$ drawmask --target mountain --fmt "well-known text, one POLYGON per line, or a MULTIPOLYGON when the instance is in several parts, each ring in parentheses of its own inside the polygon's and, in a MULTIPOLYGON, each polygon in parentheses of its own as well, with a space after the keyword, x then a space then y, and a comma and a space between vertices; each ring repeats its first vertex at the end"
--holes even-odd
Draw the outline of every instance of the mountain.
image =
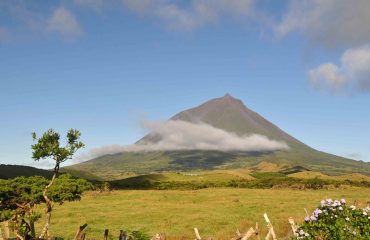
MULTIPOLYGON (((248 134, 260 134, 276 140, 282 140, 288 143, 291 147, 295 147, 299 145, 305 145, 289 135, 273 124, 265 119, 257 113, 249 109, 239 100, 233 97, 229 93, 224 96, 225 97, 213 99, 197 107, 183 111, 177 114, 170 119, 175 121, 178 120, 194 123, 205 123, 217 128, 242 136, 248 134)), ((140 144, 159 141, 161 138, 150 133, 136 143, 140 144)))
MULTIPOLYGON (((353 160, 318 151, 301 142, 255 112, 249 109, 239 100, 226 93, 225 96, 211 100, 194 108, 183 111, 173 116, 170 120, 197 124, 202 123, 238 136, 244 136, 250 134, 259 134, 267 137, 271 140, 282 141, 289 145, 289 150, 259 151, 250 151, 236 150, 230 151, 204 150, 172 150, 145 152, 125 152, 103 156, 65 168, 65 171, 71 170, 88 172, 106 179, 118 179, 137 174, 143 174, 151 172, 197 170, 228 169, 246 168, 254 166, 262 162, 275 163, 288 168, 299 166, 312 170, 332 174, 351 173, 355 172, 370 175, 370 163, 353 160)), ((161 142, 162 136, 155 132, 151 132, 135 143, 138 147, 161 142)))

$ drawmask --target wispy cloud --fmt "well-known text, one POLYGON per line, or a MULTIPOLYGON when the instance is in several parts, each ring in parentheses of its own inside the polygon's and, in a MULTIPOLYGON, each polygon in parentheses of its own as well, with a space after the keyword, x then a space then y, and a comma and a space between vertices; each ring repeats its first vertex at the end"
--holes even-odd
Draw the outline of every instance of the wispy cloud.
POLYGON ((56 7, 54 5, 41 7, 37 5, 40 4, 33 1, 14 0, 12 1, 0 1, 1 14, 7 19, 9 19, 10 24, 6 22, 2 23, 0 18, 0 41, 21 41, 33 38, 42 37, 57 33, 59 37, 69 40, 81 36, 82 32, 83 32, 81 27, 73 13, 63 5, 56 7))
POLYGON ((124 5, 130 10, 138 14, 157 18, 163 21, 166 25, 172 29, 181 30, 193 30, 206 24, 218 22, 223 16, 229 16, 233 17, 238 16, 250 17, 254 15, 254 0, 195 0, 191 1, 189 6, 180 5, 178 2, 165 0, 123 0, 124 5))
POLYGON ((361 91, 370 91, 370 45, 357 48, 352 48, 345 51, 341 57, 339 66, 333 63, 326 63, 322 64, 316 68, 309 71, 309 76, 310 80, 314 87, 321 89, 329 89, 330 91, 335 93, 342 90, 361 91))
POLYGON ((368 43, 370 38, 370 28, 368 27, 370 20, 370 1, 366 0, 346 1, 348 0, 305 0, 299 1, 291 0, 289 9, 284 15, 282 21, 274 28, 279 37, 283 37, 292 32, 298 31, 308 38, 310 42, 329 49, 337 47, 348 47, 359 46, 368 43))
POLYGON ((363 157, 361 153, 351 153, 344 155, 352 159, 361 160, 363 157))
POLYGON ((137 152, 160 151, 183 150, 206 150, 258 152, 265 151, 288 150, 289 147, 284 141, 272 140, 263 135, 253 134, 242 136, 237 135, 215 127, 202 123, 197 124, 178 120, 170 120, 172 121, 160 122, 155 122, 145 121, 141 122, 141 126, 146 129, 151 131, 151 133, 159 137, 159 141, 155 142, 144 142, 139 144, 125 145, 113 145, 92 149, 87 153, 80 155, 77 159, 77 161, 86 160, 108 154, 113 154, 121 152, 137 152))
POLYGON ((51 32, 55 32, 69 39, 81 36, 82 32, 81 28, 78 23, 76 19, 72 13, 62 6, 56 9, 55 9, 48 21, 47 24, 47 30, 51 32))

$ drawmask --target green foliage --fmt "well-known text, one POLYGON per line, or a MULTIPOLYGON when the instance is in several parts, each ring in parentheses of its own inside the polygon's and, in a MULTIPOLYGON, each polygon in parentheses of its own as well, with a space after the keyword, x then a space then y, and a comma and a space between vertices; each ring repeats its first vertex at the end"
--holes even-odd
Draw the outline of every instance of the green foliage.
POLYGON ((304 223, 298 228, 296 239, 312 240, 317 239, 327 240, 331 239, 346 240, 355 240, 370 239, 370 208, 360 209, 354 206, 347 206, 345 199, 334 201, 329 199, 321 201, 321 206, 314 211, 311 217, 307 216, 304 223))
POLYGON ((127 240, 149 240, 151 239, 149 235, 142 231, 138 230, 133 230, 135 231, 129 231, 128 233, 127 240))
POLYGON ((57 165, 71 158, 76 151, 84 146, 83 142, 78 141, 81 135, 78 130, 70 129, 67 134, 67 145, 64 147, 60 147, 60 134, 56 132, 52 129, 47 130, 38 140, 36 134, 37 133, 32 133, 33 140, 38 142, 32 146, 32 158, 37 161, 41 159, 50 158, 54 159, 57 165))
POLYGON ((144 175, 109 182, 114 189, 145 189, 168 190, 174 190, 178 189, 185 190, 190 190, 208 188, 221 188, 228 187, 237 188, 266 189, 276 188, 283 189, 315 189, 313 190, 332 188, 337 188, 342 185, 346 185, 362 187, 370 187, 370 182, 364 181, 342 181, 321 179, 317 178, 313 179, 304 179, 288 177, 283 177, 279 174, 276 175, 279 177, 270 177, 274 174, 266 173, 268 174, 263 173, 258 178, 253 180, 239 179, 220 181, 211 181, 207 180, 199 181, 182 181, 168 180, 158 174, 144 175))
MULTIPOLYGON (((34 208, 37 204, 44 203, 43 191, 50 181, 42 176, 34 176, 32 177, 19 177, 7 180, 0 180, 0 221, 11 220, 10 225, 16 231, 23 236, 27 236, 30 232, 34 231, 33 225, 42 215, 34 211, 34 208)), ((84 191, 92 189, 92 185, 85 180, 72 178, 71 175, 66 174, 58 177, 47 194, 50 199, 54 202, 61 204, 65 201, 73 201, 80 200, 81 196, 84 191)))
POLYGON ((15 210, 20 210, 20 206, 26 208, 26 207, 31 208, 36 204, 40 203, 44 200, 42 193, 44 188, 47 184, 48 180, 42 177, 38 176, 32 177, 18 177, 13 179, 0 181, 0 210, 1 216, 0 221, 9 220, 15 210))
POLYGON ((258 179, 274 178, 279 177, 288 177, 284 174, 279 172, 254 172, 250 174, 252 176, 258 179))
MULTIPOLYGON (((43 177, 37 176, 31 177, 19 177, 12 179, 0 181, 0 221, 9 220, 14 210, 19 210, 20 206, 32 208, 33 206, 44 202, 43 193, 45 187, 49 181, 43 177)), ((65 174, 57 178, 54 185, 50 189, 47 196, 54 202, 62 204, 65 201, 71 201, 80 200, 81 196, 84 191, 92 189, 92 185, 84 179, 74 179, 71 175, 65 174)))
POLYGON ((66 174, 62 174, 64 175, 59 176, 48 192, 48 195, 50 199, 54 202, 61 204, 65 201, 75 201, 80 200, 83 192, 88 190, 92 190, 93 188, 92 184, 83 179, 76 179, 71 176, 72 175, 66 174))

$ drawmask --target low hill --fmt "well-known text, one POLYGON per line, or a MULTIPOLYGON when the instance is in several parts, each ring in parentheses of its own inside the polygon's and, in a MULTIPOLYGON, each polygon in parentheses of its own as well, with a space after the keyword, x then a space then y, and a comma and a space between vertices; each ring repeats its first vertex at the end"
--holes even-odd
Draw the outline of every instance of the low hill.
POLYGON ((0 179, 8 179, 17 177, 22 176, 28 177, 31 176, 42 176, 46 178, 51 178, 53 174, 51 171, 28 166, 16 165, 10 165, 0 164, 0 179))
MULTIPOLYGON (((53 172, 50 170, 41 169, 33 167, 20 165, 12 165, 0 164, 0 179, 9 179, 22 176, 28 177, 33 176, 41 176, 49 179, 53 176, 53 172)), ((97 176, 90 173, 79 170, 70 169, 67 171, 61 169, 60 173, 66 173, 70 174, 75 177, 96 181, 101 181, 102 179, 97 176)))

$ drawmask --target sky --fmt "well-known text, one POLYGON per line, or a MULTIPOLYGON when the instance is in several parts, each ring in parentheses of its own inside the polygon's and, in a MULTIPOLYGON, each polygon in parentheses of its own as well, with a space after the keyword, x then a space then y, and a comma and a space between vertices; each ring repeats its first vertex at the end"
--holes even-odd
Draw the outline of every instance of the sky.
POLYGON ((85 154, 94 148, 115 144, 126 145, 134 143, 146 133, 137 122, 144 120, 164 121, 180 111, 196 106, 206 101, 229 93, 288 133, 314 148, 338 155, 370 162, 370 56, 370 1, 366 0, 305 0, 301 1, 243 0, 74 0, 45 1, 27 0, 0 0, 0 163, 30 165, 40 167, 50 167, 47 162, 34 162, 31 157, 32 131, 41 134, 51 127, 64 135, 69 128, 80 129, 85 147, 79 154, 85 154))

